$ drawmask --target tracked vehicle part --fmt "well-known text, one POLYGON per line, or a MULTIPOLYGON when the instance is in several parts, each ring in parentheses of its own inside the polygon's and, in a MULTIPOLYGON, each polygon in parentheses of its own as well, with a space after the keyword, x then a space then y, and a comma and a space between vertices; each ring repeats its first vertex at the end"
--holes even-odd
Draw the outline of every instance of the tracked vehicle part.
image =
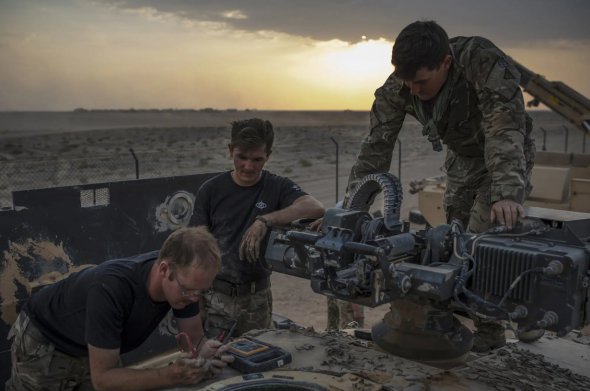
POLYGON ((402 186, 398 178, 394 175, 390 173, 382 173, 378 174, 372 174, 368 175, 363 178, 350 196, 348 204, 342 207, 354 210, 362 210, 367 211, 379 192, 383 192, 383 209, 384 223, 387 228, 391 229, 400 222, 400 213, 403 196, 402 186))
POLYGON ((472 333, 456 319, 450 311, 436 309, 429 305, 417 304, 412 301, 400 299, 392 302, 390 311, 386 313, 382 321, 372 326, 372 340, 381 348, 389 353, 423 362, 460 361, 463 356, 470 351, 473 343, 472 333))
POLYGON ((342 376, 334 376, 318 373, 299 371, 272 371, 274 372, 257 373, 246 376, 240 376, 222 380, 209 385, 205 390, 210 391, 250 391, 271 390, 294 391, 315 391, 348 390, 379 391, 382 386, 371 381, 352 374, 346 374, 342 376))

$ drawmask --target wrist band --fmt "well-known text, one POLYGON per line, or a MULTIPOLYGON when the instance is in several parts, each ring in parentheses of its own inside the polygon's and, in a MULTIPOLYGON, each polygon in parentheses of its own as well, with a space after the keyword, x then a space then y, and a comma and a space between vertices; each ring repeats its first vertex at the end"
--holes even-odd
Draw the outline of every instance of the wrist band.
POLYGON ((272 226, 272 225, 269 220, 268 220, 264 217, 261 214, 254 219, 263 222, 267 228, 271 228, 272 226))

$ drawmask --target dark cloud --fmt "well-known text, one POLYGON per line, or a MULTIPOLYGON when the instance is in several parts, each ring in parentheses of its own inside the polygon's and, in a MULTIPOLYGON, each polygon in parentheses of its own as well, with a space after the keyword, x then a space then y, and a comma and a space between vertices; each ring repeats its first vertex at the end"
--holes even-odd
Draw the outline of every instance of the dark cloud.
POLYGON ((132 8, 150 7, 159 11, 176 14, 190 20, 224 22, 235 28, 250 31, 269 30, 322 40, 338 39, 355 43, 364 35, 370 38, 385 38, 393 40, 403 27, 415 20, 432 19, 440 23, 451 35, 483 35, 501 44, 519 44, 552 40, 567 40, 574 41, 590 39, 590 25, 587 20, 590 15, 590 1, 586 0, 419 0, 404 1, 384 0, 189 0, 103 0, 103 2, 114 4, 122 8, 132 8), (240 10, 247 18, 225 18, 223 13, 232 10, 240 10))

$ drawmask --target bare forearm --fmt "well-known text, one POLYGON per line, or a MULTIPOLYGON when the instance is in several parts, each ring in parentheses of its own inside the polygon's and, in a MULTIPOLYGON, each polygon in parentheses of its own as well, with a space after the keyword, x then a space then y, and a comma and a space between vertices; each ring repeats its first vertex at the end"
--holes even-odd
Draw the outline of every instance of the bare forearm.
MULTIPOLYGON (((124 391, 147 390, 156 390, 179 385, 187 385, 192 383, 183 382, 180 378, 176 378, 173 373, 173 369, 170 365, 166 367, 145 369, 115 368, 103 373, 100 379, 96 379, 94 386, 98 391, 117 390, 124 391)), ((195 379, 194 383, 198 383, 202 379, 195 379)))
POLYGON ((143 369, 119 367, 120 360, 119 349, 102 349, 89 344, 89 360, 92 383, 96 391, 111 390, 155 390, 180 385, 191 385, 199 382, 209 375, 209 369, 204 366, 204 359, 190 359, 182 357, 178 358, 167 366, 160 368, 147 368, 143 369))
POLYGON ((321 202, 320 202, 311 196, 307 195, 299 198, 293 204, 286 208, 263 215, 263 216, 272 226, 284 225, 288 224, 296 220, 304 218, 318 218, 323 216, 325 210, 321 202))

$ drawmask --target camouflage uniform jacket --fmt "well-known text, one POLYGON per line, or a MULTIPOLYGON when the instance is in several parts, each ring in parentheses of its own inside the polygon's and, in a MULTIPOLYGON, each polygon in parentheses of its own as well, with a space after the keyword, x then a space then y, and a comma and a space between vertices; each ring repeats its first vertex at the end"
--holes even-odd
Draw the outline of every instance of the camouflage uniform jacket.
MULTIPOLYGON (((447 109, 437 124, 438 135, 447 148, 460 156, 483 158, 491 178, 491 203, 504 199, 510 199, 520 203, 524 201, 527 184, 525 153, 533 122, 525 111, 522 93, 519 87, 520 74, 510 59, 488 40, 480 37, 457 37, 450 40, 454 59, 447 82, 452 82, 452 90, 447 109)), ((402 80, 391 74, 383 86, 376 90, 370 117, 371 130, 362 143, 360 153, 351 171, 347 196, 349 196, 355 185, 367 174, 389 171, 394 146, 406 115, 416 116, 409 89, 404 84, 402 80)))

